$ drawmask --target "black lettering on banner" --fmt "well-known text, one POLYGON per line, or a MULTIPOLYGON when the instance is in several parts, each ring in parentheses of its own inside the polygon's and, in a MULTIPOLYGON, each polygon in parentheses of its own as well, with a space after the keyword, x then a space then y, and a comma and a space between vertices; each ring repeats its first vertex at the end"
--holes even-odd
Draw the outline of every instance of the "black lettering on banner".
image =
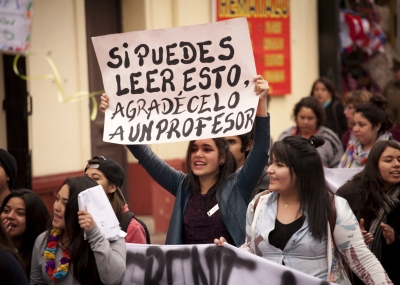
MULTIPOLYGON (((130 64, 129 56, 127 51, 125 51, 125 55, 124 66, 125 68, 129 68, 130 64)), ((126 43, 124 43, 123 46, 124 48, 128 48, 128 44, 126 43)))
POLYGON ((166 262, 165 263, 165 259, 163 251, 158 247, 149 247, 146 252, 147 258, 145 273, 144 284, 159 284, 159 283, 162 279, 166 262), (157 262, 156 270, 154 276, 152 276, 153 268, 153 263, 154 263, 157 262), (153 257, 154 258, 150 258, 148 257, 153 257))
POLYGON ((184 137, 188 137, 191 133, 193 129, 194 125, 194 120, 191 118, 187 118, 184 123, 183 126, 183 128, 182 133, 184 137), (190 124, 190 125, 187 131, 186 130, 186 125, 188 121, 190 124))
POLYGON ((162 87, 162 91, 165 92, 166 92, 166 84, 168 83, 170 85, 170 89, 171 91, 175 91, 175 87, 172 81, 174 77, 173 71, 170 69, 165 69, 161 71, 160 76, 164 77, 163 78, 162 87), (165 78, 164 75, 167 72, 171 73, 170 74, 169 78, 165 78))
POLYGON ((200 117, 196 119, 198 122, 197 127, 194 129, 198 130, 196 131, 196 135, 197 137, 201 136, 202 132, 202 129, 207 126, 202 122, 203 120, 210 121, 212 120, 212 117, 200 117))
POLYGON ((225 106, 219 106, 219 95, 218 93, 214 93, 215 101, 215 105, 213 111, 217 112, 218 111, 223 110, 221 109, 225 109, 225 106))
POLYGON ((119 96, 124 95, 129 93, 129 88, 125 88, 121 90, 121 85, 120 80, 121 82, 120 76, 118 73, 116 76, 117 88, 117 90, 116 95, 119 96))
POLYGON ((211 72, 216 74, 215 82, 215 86, 217 89, 221 88, 222 84, 222 78, 220 74, 220 72, 224 71, 226 68, 225 66, 221 66, 219 67, 212 70, 213 71, 211 72))
POLYGON ((147 86, 146 91, 150 93, 160 92, 160 88, 159 87, 151 88, 151 83, 156 81, 155 80, 155 79, 150 77, 150 75, 159 73, 157 69, 153 69, 155 70, 147 71, 146 76, 147 82, 147 86))
POLYGON ((253 108, 251 108, 245 111, 246 115, 246 121, 245 128, 247 128, 249 123, 252 126, 254 123, 253 119, 252 119, 254 115, 255 109, 253 108), (250 115, 249 113, 250 111, 250 115))
POLYGON ((160 100, 165 102, 163 102, 163 109, 164 111, 162 113, 165 115, 169 114, 173 109, 173 101, 168 98, 164 98, 162 99, 160 100), (165 111, 166 109, 166 105, 165 101, 168 102, 169 106, 169 109, 168 107, 167 111, 165 111))
POLYGON ((110 134, 109 133, 110 139, 111 140, 115 137, 113 136, 118 136, 119 134, 120 138, 120 141, 123 141, 124 139, 123 135, 124 131, 122 126, 119 126, 114 133, 110 134))
POLYGON ((240 99, 240 94, 237 92, 233 92, 230 97, 228 101, 228 106, 230 109, 234 109, 239 103, 240 99), (233 97, 235 101, 234 101, 232 105, 231 100, 233 97))
POLYGON ((189 113, 193 113, 197 110, 198 106, 198 104, 195 109, 192 109, 192 103, 193 99, 199 99, 199 97, 198 96, 194 96, 190 98, 188 102, 187 107, 189 113))
POLYGON ((144 109, 146 104, 146 101, 143 99, 140 99, 137 101, 139 109, 138 110, 138 116, 140 115, 140 111, 143 110, 147 115, 148 113, 146 109, 144 109), (141 106, 138 104, 140 103, 142 102, 144 104, 141 106))
POLYGON ((234 120, 228 118, 232 115, 234 114, 232 113, 228 114, 225 118, 225 122, 227 123, 230 123, 230 126, 223 131, 224 134, 229 131, 233 129, 235 124, 234 120))
POLYGON ((139 142, 143 142, 146 136, 146 141, 150 141, 151 139, 151 135, 152 127, 154 123, 154 121, 150 121, 150 123, 148 125, 144 124, 142 126, 142 130, 141 139, 140 137, 139 142), (147 134, 147 136, 145 135, 147 134))
POLYGON ((203 63, 211 63, 215 61, 215 58, 211 56, 207 57, 204 56, 209 53, 209 50, 205 49, 204 46, 207 45, 211 45, 212 43, 209 39, 209 41, 201 42, 197 43, 200 49, 200 62, 203 63))
POLYGON ((174 97, 174 98, 176 102, 176 107, 174 112, 172 113, 175 114, 180 114, 184 112, 186 111, 184 110, 183 110, 179 112, 179 107, 184 105, 182 104, 180 104, 179 100, 185 99, 185 97, 174 97))
POLYGON ((136 114, 136 109, 135 107, 131 109, 130 110, 130 106, 133 102, 134 104, 134 100, 132 100, 128 103, 126 111, 126 115, 129 119, 128 123, 129 122, 130 122, 135 118, 136 114))
POLYGON ((200 72, 199 74, 200 78, 206 78, 207 80, 207 82, 204 86, 200 81, 199 83, 199 87, 204 90, 208 89, 211 85, 211 77, 207 74, 203 74, 204 71, 210 72, 210 68, 206 67, 203 67, 200 72))
POLYGON ((157 60, 156 55, 156 49, 152 49, 152 60, 155 65, 158 65, 162 63, 163 59, 163 48, 161 47, 159 47, 159 57, 157 60))
POLYGON ((121 117, 124 117, 123 111, 124 107, 122 106, 120 102, 118 102, 116 106, 115 111, 112 115, 111 119, 115 119, 113 118, 119 113, 121 113, 121 117))
POLYGON ((187 70, 183 72, 184 78, 184 84, 183 88, 185 92, 191 91, 195 89, 196 87, 196 85, 193 85, 189 87, 187 87, 187 83, 191 81, 192 81, 192 77, 188 77, 187 75, 196 71, 196 68, 194 67, 192 68, 187 70))
POLYGON ((136 132, 134 136, 133 137, 134 128, 132 125, 130 128, 130 133, 128 138, 130 142, 134 142, 138 139, 140 132, 140 123, 138 123, 136 127, 136 132))
POLYGON ((183 249, 167 251, 165 255, 166 262, 167 266, 167 284, 171 285, 175 284, 173 282, 173 276, 172 267, 174 263, 174 259, 178 259, 183 260, 188 259, 191 257, 191 253, 190 249, 186 248, 181 248, 183 249))
POLYGON ((143 254, 134 252, 127 251, 126 254, 126 273, 124 277, 124 281, 126 281, 130 284, 134 284, 134 276, 133 276, 136 271, 135 270, 135 266, 137 266, 142 269, 146 269, 146 256, 143 254), (129 273, 133 273, 129 275, 130 278, 127 277, 129 273))
POLYGON ((157 142, 160 139, 161 135, 161 134, 165 132, 168 126, 168 121, 167 119, 163 119, 161 120, 157 123, 156 127, 158 130, 158 132, 156 138, 157 142))
POLYGON ((167 138, 170 139, 172 137, 172 133, 175 133, 176 134, 176 138, 180 138, 180 134, 179 131, 176 130, 179 125, 179 121, 176 117, 175 119, 171 120, 170 124, 170 128, 167 134, 167 138))
POLYGON ((206 112, 210 112, 211 110, 211 108, 207 108, 203 109, 203 106, 207 104, 207 100, 206 102, 205 99, 206 97, 210 97, 212 95, 206 94, 205 95, 201 95, 202 99, 201 105, 200 109, 198 113, 199 114, 206 112))
POLYGON ((159 114, 159 109, 157 108, 161 105, 159 104, 158 104, 157 100, 153 99, 155 100, 152 100, 152 101, 149 108, 148 107, 148 112, 149 112, 147 116, 147 119, 149 119, 151 114, 153 110, 156 110, 157 114, 159 114))
POLYGON ((236 86, 239 81, 241 73, 241 69, 239 65, 234 64, 229 70, 227 78, 227 82, 229 86, 233 87, 236 86), (232 70, 235 70, 234 78, 232 82, 231 80, 232 70))
POLYGON ((229 54, 227 56, 223 55, 219 55, 218 58, 220 60, 231 60, 233 58, 234 54, 234 48, 229 44, 225 44, 226 41, 230 41, 233 39, 229 36, 226 37, 220 40, 220 44, 219 42, 220 47, 224 48, 228 48, 229 50, 229 54))
POLYGON ((190 64, 194 62, 197 56, 197 53, 195 48, 192 43, 188 42, 184 42, 182 41, 179 46, 182 48, 183 46, 183 55, 184 59, 181 59, 181 63, 186 64, 190 64), (189 51, 188 47, 189 47, 192 53, 192 57, 190 59, 189 51))
POLYGON ((171 52, 171 48, 172 49, 177 47, 177 43, 175 43, 171 45, 167 45, 166 49, 167 51, 167 56, 166 63, 169 65, 175 65, 179 63, 179 60, 177 59, 172 59, 171 61, 171 57, 175 55, 175 53, 171 52))
MULTIPOLYGON (((192 249, 192 260, 191 258, 192 264, 192 273, 193 277, 194 285, 207 284, 209 284, 201 263, 200 261, 199 254, 197 249, 198 248, 194 246, 192 249), (200 282, 201 280, 201 284, 200 282)), ((210 283, 210 284, 214 284, 215 283, 210 283)))
POLYGON ((134 80, 134 77, 139 77, 143 74, 140 72, 136 72, 138 73, 131 73, 130 78, 131 90, 131 94, 142 94, 144 93, 144 89, 142 88, 135 89, 135 85, 138 84, 138 80, 134 80))
POLYGON ((244 115, 241 111, 239 112, 238 112, 236 120, 236 130, 240 130, 243 126, 244 122, 244 115))
POLYGON ((147 57, 147 56, 149 52, 149 47, 145 44, 141 44, 137 46, 134 51, 135 54, 138 54, 139 60, 139 66, 143 66, 144 62, 144 59, 142 58, 147 57), (144 50, 144 54, 142 54, 139 52, 141 49, 142 47, 144 50))
POLYGON ((111 68, 115 69, 119 68, 122 64, 122 60, 121 56, 115 54, 115 52, 119 50, 119 48, 117 47, 113 47, 109 52, 109 54, 110 58, 114 59, 118 59, 118 62, 114 64, 113 62, 109 61, 107 62, 107 66, 111 68))
POLYGON ((217 115, 214 117, 214 123, 211 125, 213 126, 212 130, 212 134, 217 134, 221 131, 222 127, 218 128, 220 129, 216 129, 221 123, 222 122, 218 120, 218 119, 224 115, 226 113, 222 113, 217 115))

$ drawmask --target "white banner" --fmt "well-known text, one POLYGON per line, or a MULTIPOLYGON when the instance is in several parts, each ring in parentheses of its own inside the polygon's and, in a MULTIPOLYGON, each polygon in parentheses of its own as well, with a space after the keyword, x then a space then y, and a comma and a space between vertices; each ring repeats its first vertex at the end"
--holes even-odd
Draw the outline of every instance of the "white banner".
POLYGON ((24 52, 28 51, 30 35, 30 27, 33 8, 32 10, 33 0, 0 0, 0 50, 4 50, 14 52, 24 52))
POLYGON ((249 132, 254 121, 258 99, 254 92, 254 84, 252 80, 256 72, 246 17, 208 24, 157 30, 141 31, 95 37, 92 40, 101 71, 105 90, 110 97, 109 106, 106 112, 103 141, 121 144, 144 144, 183 141, 236 135, 249 132))
POLYGON ((218 247, 215 245, 147 245, 127 244, 127 263, 126 272, 123 280, 122 285, 141 284, 166 284, 170 285, 174 284, 207 285, 235 285, 254 284, 277 285, 324 285, 333 284, 301 272, 270 261, 227 244, 223 247, 218 247))
POLYGON ((334 193, 343 185, 348 181, 350 180, 357 174, 363 170, 363 168, 325 168, 324 166, 324 170, 325 180, 328 186, 334 193))

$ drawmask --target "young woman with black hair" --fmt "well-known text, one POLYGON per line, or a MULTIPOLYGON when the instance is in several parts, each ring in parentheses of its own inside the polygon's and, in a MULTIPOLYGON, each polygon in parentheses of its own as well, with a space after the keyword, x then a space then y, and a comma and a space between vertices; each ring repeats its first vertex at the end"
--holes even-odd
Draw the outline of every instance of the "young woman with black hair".
POLYGON ((339 168, 362 168, 367 161, 369 152, 376 142, 388 140, 392 138, 391 133, 387 132, 393 127, 393 122, 386 108, 387 100, 383 97, 379 95, 374 95, 370 98, 369 103, 360 104, 356 109, 353 117, 354 125, 352 130, 352 134, 349 141, 345 152, 340 161, 339 168))
POLYGON ((49 213, 43 201, 37 194, 30 190, 26 189, 20 189, 18 190, 14 190, 4 199, 3 203, 0 207, 0 217, 6 232, 13 243, 14 247, 23 261, 26 274, 29 279, 30 275, 32 254, 34 243, 37 237, 45 230, 50 217, 49 213))
MULTIPOLYGON (((259 96, 259 100, 255 122, 256 126, 254 144, 240 171, 235 172, 237 167, 235 158, 229 149, 229 145, 224 138, 203 139, 190 142, 187 151, 186 160, 188 175, 172 168, 152 152, 150 148, 144 145, 128 145, 127 147, 151 176, 156 181, 165 189, 175 196, 175 203, 168 230, 166 244, 197 244, 212 243, 215 237, 226 235, 232 244, 239 246, 244 242, 245 234, 245 217, 244 213, 249 202, 251 195, 261 176, 268 159, 268 153, 270 141, 269 124, 269 117, 267 111, 266 99, 269 89, 268 83, 261 76, 257 76, 253 79, 255 83, 255 93, 259 96)), ((102 94, 100 110, 104 112, 108 107, 108 95, 102 94)))
MULTIPOLYGON (((399 260, 400 252, 400 144, 393 140, 388 140, 375 143, 371 150, 366 164, 363 170, 350 181, 337 190, 337 195, 341 196, 347 200, 350 206, 360 223, 366 242, 371 250, 379 260, 394 284, 400 284, 399 260)), ((355 279, 355 284, 363 284, 359 279, 355 279)))
MULTIPOLYGON (((323 137, 312 136, 308 139, 295 136, 290 136, 274 144, 271 149, 271 158, 267 173, 270 177, 270 184, 269 191, 257 195, 249 205, 246 218, 246 242, 240 247, 247 251, 283 265, 296 269, 312 276, 338 284, 351 284, 344 268, 343 262, 347 263, 351 269, 367 284, 393 284, 379 262, 366 246, 357 220, 347 202, 342 198, 333 195, 328 189, 325 182, 323 168, 320 157, 316 149, 324 143, 323 137)), ((216 244, 221 245, 225 242, 224 238, 214 240, 216 244)))
POLYGON ((50 229, 43 233, 36 239, 32 256, 32 265, 30 279, 30 284, 83 284, 87 285, 96 284, 119 284, 122 280, 126 266, 126 255, 125 242, 123 238, 113 241, 108 241, 97 226, 89 212, 85 210, 79 210, 78 203, 78 194, 87 189, 99 185, 92 179, 84 175, 83 177, 70 178, 65 181, 57 194, 53 209, 53 218, 50 229), (86 233, 86 240, 83 238, 86 233))
POLYGON ((16 252, 11 241, 5 231, 2 224, 0 224, 0 270, 1 284, 16 285, 28 285, 28 279, 24 272, 22 262, 16 252))

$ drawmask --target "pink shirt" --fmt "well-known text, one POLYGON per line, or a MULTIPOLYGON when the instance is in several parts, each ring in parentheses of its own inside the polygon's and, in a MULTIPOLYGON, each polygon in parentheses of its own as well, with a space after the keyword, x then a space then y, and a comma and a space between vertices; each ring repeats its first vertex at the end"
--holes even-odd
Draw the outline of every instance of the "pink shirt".
MULTIPOLYGON (((132 218, 127 228, 127 234, 125 238, 126 243, 146 244, 146 236, 144 228, 142 227, 140 223, 133 218, 132 218)), ((124 214, 129 211, 128 205, 126 203, 122 208, 122 213, 124 214)))

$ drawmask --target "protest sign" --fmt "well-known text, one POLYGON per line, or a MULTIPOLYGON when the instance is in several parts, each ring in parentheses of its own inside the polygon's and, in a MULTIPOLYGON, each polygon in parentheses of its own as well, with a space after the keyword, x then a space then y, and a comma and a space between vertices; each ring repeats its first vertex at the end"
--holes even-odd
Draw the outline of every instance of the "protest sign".
POLYGON ((337 190, 348 181, 350 180, 357 174, 363 170, 363 168, 325 168, 324 166, 324 170, 325 180, 328 186, 331 190, 332 192, 336 193, 337 190))
POLYGON ((14 0, 2 1, 0 0, 0 50, 3 50, 13 52, 24 52, 28 51, 30 34, 30 28, 32 13, 32 8, 33 0, 14 0))
POLYGON ((121 144, 144 144, 183 141, 237 135, 250 131, 254 121, 258 100, 254 92, 254 84, 252 80, 256 74, 255 66, 246 18, 238 18, 216 23, 167 29, 131 32, 122 34, 115 34, 91 38, 93 43, 101 71, 105 90, 109 97, 109 107, 106 112, 103 141, 121 144))
POLYGON ((122 285, 134 284, 138 285, 143 284, 165 284, 224 285, 262 284, 269 285, 327 285, 332 283, 322 280, 247 252, 227 244, 223 247, 219 247, 215 245, 164 245, 166 246, 130 244, 126 244, 127 252, 127 261, 126 272, 123 280, 122 285))

